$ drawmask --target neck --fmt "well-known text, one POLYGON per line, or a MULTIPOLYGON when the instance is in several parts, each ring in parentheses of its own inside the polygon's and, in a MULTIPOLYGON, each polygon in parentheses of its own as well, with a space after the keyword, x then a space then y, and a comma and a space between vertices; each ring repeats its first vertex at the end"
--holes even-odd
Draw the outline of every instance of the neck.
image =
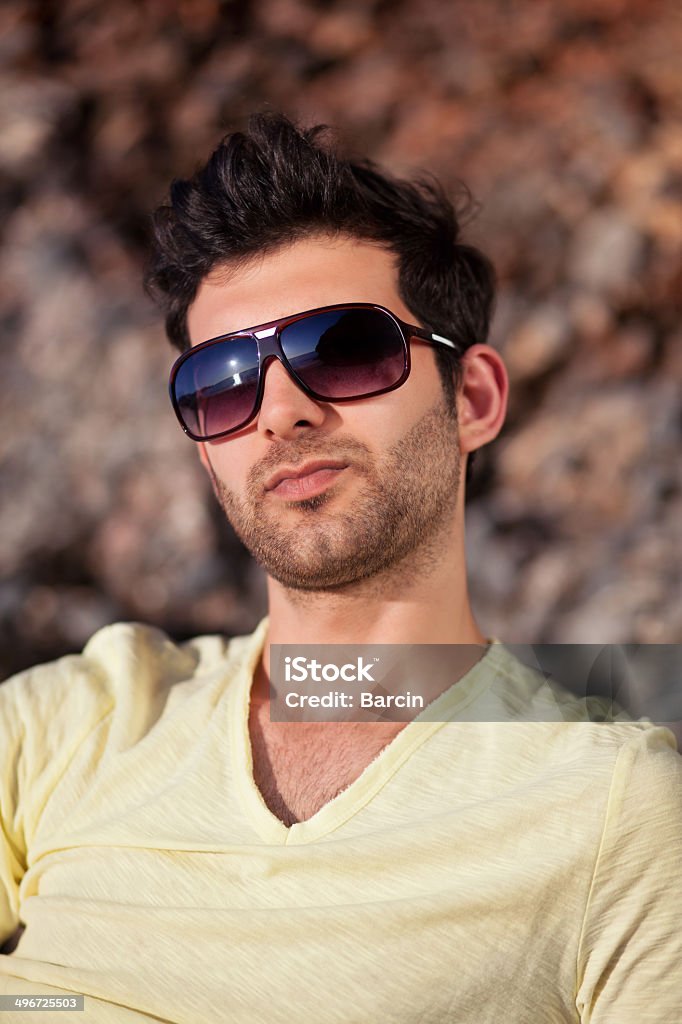
POLYGON ((269 634, 253 685, 249 724, 254 762, 254 777, 269 808, 288 824, 308 817, 357 778, 375 756, 407 726, 409 719, 401 720, 272 722, 270 716, 270 644, 294 644, 462 644, 460 665, 447 664, 444 680, 438 660, 428 674, 434 692, 426 696, 430 701, 468 671, 483 652, 471 648, 486 642, 471 613, 467 592, 462 532, 452 521, 431 546, 379 575, 332 591, 316 592, 293 591, 269 579, 270 621, 269 634), (319 765, 330 773, 326 778, 319 765))
POLYGON ((268 580, 270 627, 265 653, 265 669, 269 670, 269 644, 345 644, 486 644, 486 639, 474 619, 468 596, 464 547, 462 531, 451 531, 449 538, 441 538, 437 557, 427 552, 420 558, 413 555, 403 563, 377 576, 329 591, 313 592, 288 589, 272 579, 268 580))

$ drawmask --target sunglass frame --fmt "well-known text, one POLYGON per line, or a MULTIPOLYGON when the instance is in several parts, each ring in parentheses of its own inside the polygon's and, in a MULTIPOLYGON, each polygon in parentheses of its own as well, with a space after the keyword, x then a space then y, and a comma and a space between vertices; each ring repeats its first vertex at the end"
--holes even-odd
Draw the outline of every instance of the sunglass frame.
POLYGON ((169 394, 175 414, 184 432, 195 442, 208 442, 232 435, 244 429, 256 418, 260 410, 264 391, 265 367, 274 358, 279 360, 298 387, 313 400, 333 404, 361 400, 381 395, 397 389, 408 379, 411 368, 410 342, 413 337, 433 345, 447 348, 460 356, 463 352, 462 346, 447 338, 403 321, 387 308, 377 304, 356 302, 330 305, 304 311, 249 328, 228 333, 214 337, 189 348, 180 355, 171 368, 169 383, 169 394), (300 378, 289 362, 282 347, 280 337, 283 329, 301 320, 325 313, 352 309, 374 310, 388 317, 397 327, 402 337, 403 351, 403 370, 398 380, 393 384, 371 392, 337 398, 324 396, 316 392, 300 378), (243 338, 255 340, 258 359, 258 379, 253 411, 245 420, 227 430, 208 435, 197 435, 185 424, 175 392, 175 383, 179 371, 186 361, 209 348, 230 339, 238 340, 243 338))

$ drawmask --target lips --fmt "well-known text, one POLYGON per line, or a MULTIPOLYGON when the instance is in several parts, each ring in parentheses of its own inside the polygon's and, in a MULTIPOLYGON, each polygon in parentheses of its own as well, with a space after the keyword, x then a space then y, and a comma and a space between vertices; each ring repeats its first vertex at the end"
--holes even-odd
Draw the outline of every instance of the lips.
POLYGON ((298 466, 281 468, 266 481, 264 488, 266 492, 291 499, 310 497, 321 492, 336 481, 341 472, 349 466, 345 460, 324 459, 311 461, 298 466))

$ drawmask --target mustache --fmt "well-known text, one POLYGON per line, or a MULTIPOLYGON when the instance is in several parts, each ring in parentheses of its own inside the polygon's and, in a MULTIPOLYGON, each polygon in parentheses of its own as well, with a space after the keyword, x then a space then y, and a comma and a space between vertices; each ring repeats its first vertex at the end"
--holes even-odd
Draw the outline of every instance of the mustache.
POLYGON ((318 437, 306 437, 290 442, 274 442, 272 448, 247 473, 247 488, 251 492, 262 490, 265 480, 283 465, 295 468, 312 459, 330 459, 347 461, 361 469, 370 465, 372 460, 369 448, 363 443, 349 436, 341 436, 323 441, 318 437))

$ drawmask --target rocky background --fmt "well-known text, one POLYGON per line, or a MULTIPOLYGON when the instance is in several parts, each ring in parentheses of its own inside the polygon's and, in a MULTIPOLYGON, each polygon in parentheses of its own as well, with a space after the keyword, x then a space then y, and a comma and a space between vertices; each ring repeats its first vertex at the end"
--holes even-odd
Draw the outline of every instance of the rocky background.
POLYGON ((473 599, 485 630, 514 642, 676 644, 682 640, 682 493, 680 487, 682 324, 680 315, 682 23, 674 0, 347 0, 175 0, 3 0, 0 10, 0 232, 2 238, 0 416, 0 676, 78 648, 97 627, 116 619, 140 619, 160 625, 177 638, 200 632, 249 630, 264 609, 263 582, 213 504, 192 445, 179 431, 167 401, 166 376, 173 356, 140 283, 150 214, 173 176, 189 174, 227 129, 266 104, 303 119, 335 124, 352 149, 366 152, 400 174, 429 168, 451 186, 462 177, 483 206, 469 233, 494 258, 501 284, 493 337, 511 368, 513 399, 505 435, 480 458, 468 520, 473 599))

